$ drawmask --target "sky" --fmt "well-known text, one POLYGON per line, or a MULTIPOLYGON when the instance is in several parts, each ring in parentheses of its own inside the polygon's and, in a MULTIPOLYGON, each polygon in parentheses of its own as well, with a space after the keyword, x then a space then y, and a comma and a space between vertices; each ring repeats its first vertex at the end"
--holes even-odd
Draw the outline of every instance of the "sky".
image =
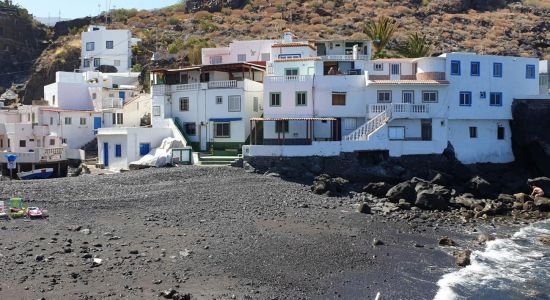
POLYGON ((160 8, 180 2, 178 0, 102 0, 13 0, 13 4, 19 4, 36 17, 48 17, 57 18, 59 15, 59 11, 61 11, 61 18, 68 19, 83 17, 93 15, 97 15, 99 10, 104 11, 110 1, 110 8, 125 8, 148 9, 160 8))

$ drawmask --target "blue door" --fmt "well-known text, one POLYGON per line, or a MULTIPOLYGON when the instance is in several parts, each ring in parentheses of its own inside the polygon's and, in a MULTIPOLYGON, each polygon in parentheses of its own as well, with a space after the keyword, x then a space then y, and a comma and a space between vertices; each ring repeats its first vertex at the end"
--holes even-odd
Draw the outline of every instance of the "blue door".
POLYGON ((142 156, 147 155, 150 151, 150 144, 148 143, 140 143, 140 149, 139 147, 140 152, 140 156, 142 156))
POLYGON ((97 129, 101 128, 102 126, 102 121, 101 117, 94 117, 94 130, 97 131, 97 129))
POLYGON ((108 150, 109 146, 108 148, 108 143, 104 143, 103 147, 104 161, 104 166, 107 167, 109 166, 109 159, 108 150))
POLYGON ((119 94, 119 98, 123 100, 124 102, 125 98, 125 92, 124 91, 120 91, 119 94))

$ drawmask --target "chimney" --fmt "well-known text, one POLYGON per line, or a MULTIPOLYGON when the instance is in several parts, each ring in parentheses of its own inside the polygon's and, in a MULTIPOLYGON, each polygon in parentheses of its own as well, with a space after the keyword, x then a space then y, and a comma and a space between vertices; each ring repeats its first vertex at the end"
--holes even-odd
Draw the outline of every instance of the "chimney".
POLYGON ((292 43, 293 41, 293 33, 289 31, 285 31, 287 32, 284 32, 283 37, 283 43, 292 43))

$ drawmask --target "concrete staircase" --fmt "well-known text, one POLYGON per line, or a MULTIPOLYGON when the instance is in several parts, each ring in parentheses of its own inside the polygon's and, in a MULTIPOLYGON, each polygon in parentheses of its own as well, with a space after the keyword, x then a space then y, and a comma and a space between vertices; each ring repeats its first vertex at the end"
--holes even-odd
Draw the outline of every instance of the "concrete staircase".
POLYGON ((210 166, 230 166, 232 163, 240 158, 239 156, 229 156, 225 155, 223 156, 206 154, 200 153, 199 156, 199 165, 210 166))

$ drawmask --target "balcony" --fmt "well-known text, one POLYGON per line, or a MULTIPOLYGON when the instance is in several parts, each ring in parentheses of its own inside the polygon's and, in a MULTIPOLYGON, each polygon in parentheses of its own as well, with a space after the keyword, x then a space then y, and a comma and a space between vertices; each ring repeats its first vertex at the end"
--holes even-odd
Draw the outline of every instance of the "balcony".
POLYGON ((386 104, 372 104, 367 106, 368 118, 371 119, 375 117, 381 113, 389 109, 391 112, 392 118, 429 118, 429 104, 421 104, 399 103, 388 103, 386 104))
POLYGON ((446 80, 445 73, 439 72, 424 73, 410 74, 398 74, 394 75, 384 74, 373 74, 369 71, 365 72, 365 77, 366 85, 429 85, 434 86, 443 85, 447 85, 450 83, 446 80))
POLYGON ((320 56, 323 61, 344 61, 363 60, 369 60, 369 59, 368 55, 357 55, 356 59, 355 57, 354 59, 354 55, 328 55, 324 56, 320 56))
POLYGON ((121 108, 123 107, 123 104, 124 100, 120 98, 108 98, 102 100, 102 109, 106 109, 121 108))
POLYGON ((199 90, 201 88, 201 84, 199 83, 193 83, 189 84, 182 84, 172 85, 172 92, 176 92, 189 91, 199 90))
POLYGON ((211 81, 207 83, 207 85, 208 89, 218 89, 233 88, 237 88, 237 80, 225 80, 223 81, 211 81))
POLYGON ((296 82, 305 82, 313 77, 310 75, 288 75, 286 76, 266 76, 265 79, 266 80, 271 83, 277 83, 296 82))
POLYGON ((166 85, 162 84, 163 85, 153 85, 152 88, 152 95, 155 96, 163 96, 168 95, 169 91, 169 89, 166 85))

